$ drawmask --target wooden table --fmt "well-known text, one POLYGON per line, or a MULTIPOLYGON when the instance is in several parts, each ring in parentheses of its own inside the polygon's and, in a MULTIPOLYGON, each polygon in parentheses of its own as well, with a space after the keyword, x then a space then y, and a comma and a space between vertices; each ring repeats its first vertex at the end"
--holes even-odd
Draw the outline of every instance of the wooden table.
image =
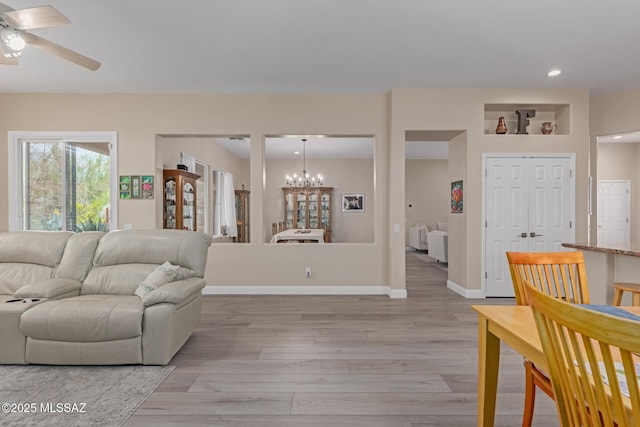
MULTIPOLYGON (((548 371, 548 365, 544 355, 530 306, 508 306, 472 305, 472 308, 479 314, 479 331, 478 342, 479 346, 478 397, 478 426, 493 426, 494 422, 500 351, 500 341, 504 342, 542 369, 548 371)), ((623 307, 628 311, 635 314, 640 314, 640 307, 623 307)))
POLYGON ((324 229, 288 229, 276 234, 272 236, 271 243, 276 243, 280 241, 313 241, 319 243, 324 243, 324 229))

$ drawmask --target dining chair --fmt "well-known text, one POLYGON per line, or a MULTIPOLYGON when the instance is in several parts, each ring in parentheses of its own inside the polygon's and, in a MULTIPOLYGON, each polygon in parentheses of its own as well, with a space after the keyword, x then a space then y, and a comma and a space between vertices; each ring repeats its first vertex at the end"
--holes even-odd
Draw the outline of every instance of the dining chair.
POLYGON ((560 423, 562 427, 583 426, 614 426, 623 427, 640 425, 640 392, 639 388, 640 352, 640 321, 600 312, 590 308, 556 299, 535 288, 528 281, 525 282, 527 297, 530 302, 546 360, 548 364, 551 381, 556 398, 556 405, 560 423))
MULTIPOLYGON (((524 283, 527 279, 535 288, 554 298, 573 303, 589 304, 590 300, 583 253, 577 251, 573 252, 506 252, 508 261, 517 305, 528 305, 529 303, 524 283)), ((536 388, 540 389, 546 394, 553 399, 554 395, 550 380, 546 373, 541 371, 529 360, 525 360, 525 398, 522 427, 531 427, 535 403, 536 388)))

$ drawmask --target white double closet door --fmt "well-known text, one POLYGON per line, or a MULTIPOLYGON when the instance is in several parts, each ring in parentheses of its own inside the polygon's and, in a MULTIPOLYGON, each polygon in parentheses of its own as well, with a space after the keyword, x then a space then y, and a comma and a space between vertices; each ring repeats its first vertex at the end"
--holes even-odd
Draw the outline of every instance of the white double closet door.
POLYGON ((575 182, 572 171, 575 160, 573 155, 546 155, 522 156, 518 157, 485 156, 485 276, 485 297, 513 297, 514 293, 507 260, 505 253, 509 251, 534 252, 567 250, 560 245, 564 242, 573 242, 574 228, 575 182))

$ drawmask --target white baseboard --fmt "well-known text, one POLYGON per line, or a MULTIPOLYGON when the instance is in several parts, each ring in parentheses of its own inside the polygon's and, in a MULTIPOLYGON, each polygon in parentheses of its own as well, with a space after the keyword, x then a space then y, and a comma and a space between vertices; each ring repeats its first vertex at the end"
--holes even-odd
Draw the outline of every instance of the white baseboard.
POLYGON ((391 289, 387 286, 216 286, 206 285, 202 292, 205 295, 387 295, 391 298, 407 298, 407 294, 406 289, 391 289))
POLYGON ((406 299, 407 297, 407 293, 406 289, 391 289, 387 287, 389 297, 393 299, 406 299))
POLYGON ((481 299, 485 298, 484 294, 482 290, 470 290, 462 287, 454 282, 447 280, 447 288, 453 291, 466 298, 471 299, 481 299))

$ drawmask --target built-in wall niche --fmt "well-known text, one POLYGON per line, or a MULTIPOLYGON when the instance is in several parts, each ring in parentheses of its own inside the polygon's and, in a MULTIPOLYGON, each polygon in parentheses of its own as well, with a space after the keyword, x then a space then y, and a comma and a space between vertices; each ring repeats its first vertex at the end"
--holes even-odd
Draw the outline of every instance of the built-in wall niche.
POLYGON ((557 125, 550 135, 544 136, 563 135, 569 135, 571 132, 571 123, 570 104, 484 104, 484 133, 495 135, 498 122, 500 117, 504 117, 507 128, 507 134, 516 134, 518 127, 518 117, 515 111, 530 110, 535 110, 535 117, 529 119, 529 125, 526 132, 530 135, 542 135, 542 125, 546 122, 550 122, 552 126, 557 125))
POLYGON ((265 137, 265 182, 264 207, 265 243, 283 241, 318 241, 316 238, 304 239, 305 233, 289 236, 293 231, 273 237, 284 229, 324 229, 325 243, 374 243, 375 196, 374 191, 374 154, 375 140, 373 136, 269 135, 265 137), (343 201, 353 194, 364 195, 360 198, 362 205, 357 209, 343 208, 343 201))

